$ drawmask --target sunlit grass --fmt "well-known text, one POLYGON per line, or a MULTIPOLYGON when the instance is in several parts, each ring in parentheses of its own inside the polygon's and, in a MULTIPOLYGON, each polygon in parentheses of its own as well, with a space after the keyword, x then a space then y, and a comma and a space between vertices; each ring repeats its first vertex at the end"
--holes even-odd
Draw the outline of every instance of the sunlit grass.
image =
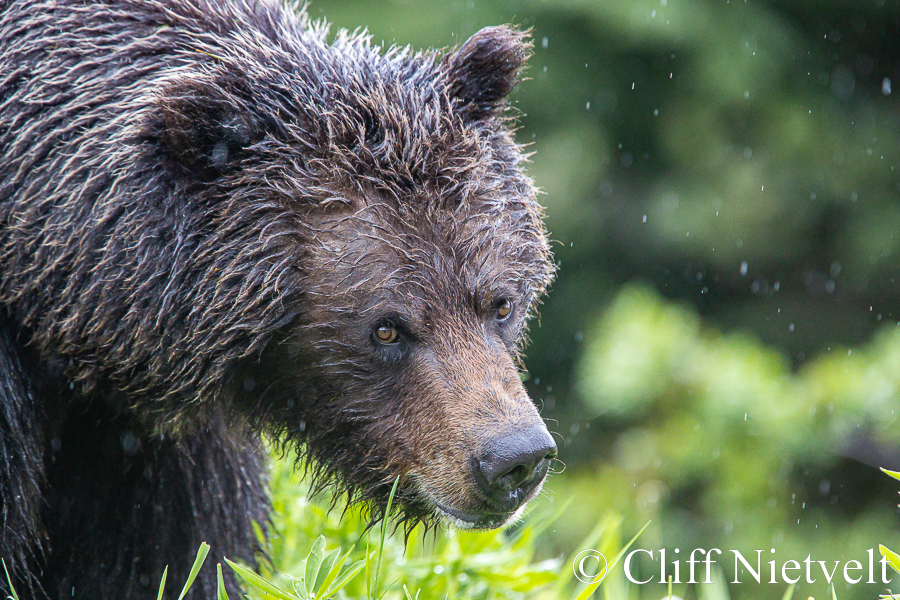
MULTIPOLYGON (((218 600, 230 600, 222 583, 222 569, 233 569, 244 585, 246 595, 251 599, 312 600, 336 599, 397 600, 434 599, 543 600, 600 598, 604 583, 586 585, 575 580, 571 555, 542 560, 536 557, 539 537, 566 509, 548 502, 537 508, 525 521, 509 531, 463 532, 446 529, 424 532, 417 528, 407 537, 393 529, 390 521, 369 529, 366 515, 357 510, 332 509, 332 499, 326 496, 309 497, 307 486, 293 469, 292 459, 275 460, 272 473, 273 529, 269 551, 272 567, 264 567, 257 572, 224 558, 217 566, 219 575, 218 600)), ((626 544, 621 543, 621 518, 612 514, 602 519, 576 548, 595 548, 612 558, 607 569, 611 572, 636 537, 626 544)), ((200 567, 210 549, 205 545, 199 550, 192 574, 200 567)), ((165 597, 161 584, 160 599, 165 597)))
MULTIPOLYGON (((416 531, 407 539, 391 530, 387 521, 378 528, 368 528, 360 512, 332 510, 329 498, 309 498, 286 462, 276 461, 273 485, 273 500, 290 508, 274 517, 276 531, 270 551, 273 567, 257 572, 224 557, 217 565, 217 600, 230 600, 223 583, 223 563, 242 580, 245 598, 291 600, 363 599, 368 600, 471 599, 570 600, 626 600, 644 597, 636 585, 627 582, 617 564, 642 534, 646 526, 623 545, 621 541, 621 518, 613 514, 601 519, 570 555, 536 562, 535 553, 539 537, 568 507, 543 507, 512 532, 470 532, 440 531, 426 538, 416 531), (613 557, 592 584, 579 583, 574 576, 573 560, 579 549, 591 548, 613 557), (319 532, 313 540, 307 538, 314 530, 319 532)), ((680 585, 674 590, 671 577, 663 600, 681 600, 688 597, 704 600, 731 600, 723 577, 718 585, 680 585)), ((212 549, 203 542, 177 600, 185 598, 212 549)), ((174 597, 167 594, 167 572, 162 573, 157 600, 174 597)), ((789 586, 781 600, 793 600, 794 585, 789 586)), ((9 599, 19 600, 14 589, 9 599)), ((831 600, 838 600, 833 586, 831 600)), ((882 547, 889 557, 897 555, 882 547)), ((888 595, 880 598, 893 599, 900 596, 888 595)), ((5 574, 12 590, 9 573, 5 574)))
MULTIPOLYGON (((552 600, 632 600, 659 596, 627 581, 618 563, 646 529, 646 525, 627 542, 622 542, 622 517, 608 512, 569 554, 541 560, 537 549, 547 531, 570 505, 543 501, 522 523, 507 531, 467 532, 443 529, 426 533, 416 528, 408 537, 392 529, 392 521, 384 521, 377 527, 369 527, 366 515, 358 510, 340 510, 327 495, 309 497, 308 488, 293 468, 291 457, 274 461, 272 473, 273 529, 270 535, 269 554, 271 562, 257 571, 216 554, 214 548, 202 543, 188 577, 176 599, 184 599, 204 563, 213 553, 218 575, 217 600, 230 600, 223 583, 223 569, 232 569, 244 586, 241 598, 293 600, 361 599, 370 600, 468 599, 552 600), (582 549, 594 549, 611 558, 593 583, 581 583, 574 577, 573 562, 582 549)), ((718 577, 716 585, 669 584, 663 600, 731 600, 725 577, 718 577)), ((157 600, 172 598, 182 582, 168 582, 165 571, 159 585, 157 600)), ((900 573, 900 557, 882 545, 882 552, 900 573)), ((793 600, 794 585, 785 591, 782 600, 793 600)), ((900 599, 898 595, 884 595, 882 599, 900 599)), ((838 600, 833 585, 830 598, 838 600)), ((13 589, 10 600, 19 600, 13 589)), ((899 479, 900 474, 888 473, 899 479)))

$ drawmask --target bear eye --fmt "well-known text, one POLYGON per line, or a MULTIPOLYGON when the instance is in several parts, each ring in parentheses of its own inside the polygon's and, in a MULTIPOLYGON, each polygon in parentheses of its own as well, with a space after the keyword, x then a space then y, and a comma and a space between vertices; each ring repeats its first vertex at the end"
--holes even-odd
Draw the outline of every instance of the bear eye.
POLYGON ((497 303, 495 311, 497 320, 502 322, 508 319, 512 312, 513 306, 512 302, 508 298, 503 298, 497 303))
POLYGON ((387 345, 396 343, 399 338, 399 333, 396 327, 390 324, 383 324, 375 329, 374 336, 377 342, 387 345))

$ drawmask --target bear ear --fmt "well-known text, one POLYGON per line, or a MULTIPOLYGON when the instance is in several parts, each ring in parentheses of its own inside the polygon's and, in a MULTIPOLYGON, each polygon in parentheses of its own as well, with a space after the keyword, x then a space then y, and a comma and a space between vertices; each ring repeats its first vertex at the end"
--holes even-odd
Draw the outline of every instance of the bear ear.
POLYGON ((227 87, 215 83, 199 80, 177 82, 164 90, 158 97, 158 121, 155 125, 154 137, 159 141, 163 153, 169 157, 178 168, 185 170, 201 179, 211 180, 223 173, 234 169, 246 154, 245 148, 262 138, 262 129, 253 116, 252 109, 227 87))
POLYGON ((444 57, 442 67, 448 76, 450 96, 460 101, 460 110, 469 120, 480 120, 496 114, 503 105, 506 97, 517 83, 519 72, 530 55, 532 45, 528 33, 509 26, 485 27, 470 37, 458 50, 444 57))

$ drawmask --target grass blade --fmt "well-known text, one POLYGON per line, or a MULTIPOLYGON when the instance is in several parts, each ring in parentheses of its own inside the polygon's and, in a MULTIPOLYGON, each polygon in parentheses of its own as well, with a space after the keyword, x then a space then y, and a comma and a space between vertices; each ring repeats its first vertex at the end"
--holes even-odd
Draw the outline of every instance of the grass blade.
POLYGON ((900 573, 900 556, 891 550, 884 546, 879 544, 879 550, 881 554, 888 562, 893 569, 899 573, 900 573))
POLYGON ((165 586, 167 578, 167 573, 168 567, 166 566, 164 570, 163 574, 161 578, 158 594, 158 600, 162 600, 165 586))
POLYGON ((4 570, 9 586, 10 591, 12 595, 12 600, 20 600, 13 586, 10 575, 4 560, 0 557, 0 561, 2 563, 4 570))
POLYGON ((345 586, 354 577, 364 568, 368 561, 367 559, 362 559, 353 564, 339 577, 319 596, 316 598, 327 598, 332 596, 345 586))
POLYGON ((371 600, 372 595, 371 594, 372 590, 371 585, 372 581, 371 574, 371 561, 367 559, 372 555, 374 555, 374 551, 371 555, 369 552, 368 540, 367 539, 366 548, 365 575, 366 589, 366 595, 367 599, 371 600))
POLYGON ((782 597, 782 600, 791 600, 793 596, 795 589, 795 585, 797 584, 790 584, 789 586, 782 597))
POLYGON ((613 569, 621 558, 650 524, 649 520, 642 528, 617 554, 612 561, 608 563, 598 581, 589 585, 576 597, 576 600, 587 600, 596 590, 601 584, 609 570, 613 569))
MULTIPOLYGON (((594 548, 610 531, 618 528, 621 523, 621 517, 605 517, 597 523, 591 531, 579 544, 577 548, 594 548)), ((574 575, 572 569, 566 569, 565 575, 560 576, 554 589, 554 595, 558 597, 562 596, 563 592, 566 588, 574 575)), ((572 564, 576 557, 579 551, 575 549, 566 560, 564 564, 572 564)))
POLYGON ((250 570, 235 563, 225 558, 226 563, 243 579, 252 586, 264 592, 281 600, 297 600, 297 597, 288 593, 250 570))
POLYGON ((881 472, 882 471, 886 474, 895 479, 900 480, 900 472, 888 470, 888 469, 881 468, 881 472))
POLYGON ((377 600, 378 596, 378 580, 382 561, 388 521, 393 502, 399 483, 399 475, 395 480, 389 496, 382 524, 379 549, 376 564, 372 589, 370 596, 370 600, 377 600))
POLYGON ((217 563, 217 600, 229 600, 224 584, 221 563, 217 563))
POLYGON ((207 543, 203 542, 200 546, 187 580, 177 600, 182 600, 189 590, 197 576, 208 554, 210 547, 207 543))

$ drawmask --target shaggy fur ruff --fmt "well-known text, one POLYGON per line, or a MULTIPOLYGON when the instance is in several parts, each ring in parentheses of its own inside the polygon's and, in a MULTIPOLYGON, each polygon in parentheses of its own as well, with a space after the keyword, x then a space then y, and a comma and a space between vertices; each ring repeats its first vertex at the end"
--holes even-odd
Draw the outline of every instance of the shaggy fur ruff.
MULTIPOLYGON (((533 184, 521 169, 526 156, 513 140, 505 101, 530 50, 526 35, 509 27, 484 29, 452 53, 374 47, 367 36, 339 31, 329 43, 326 26, 275 0, 116 0, 107 2, 0 0, 0 519, 0 547, 21 596, 150 598, 167 563, 170 581, 183 581, 200 540, 212 543, 214 553, 253 562, 261 555, 252 523, 268 528, 262 433, 296 446, 311 463, 318 485, 334 484, 381 515, 389 485, 400 475, 401 517, 412 523, 433 518, 443 504, 506 514, 507 507, 485 507, 466 479, 472 455, 501 428, 541 422, 516 375, 526 322, 551 279, 553 268, 533 184), (373 345, 371 329, 385 322, 402 332, 393 347, 373 345), (514 315, 501 324, 493 318, 499 298, 514 300, 514 315)), ((214 597, 214 570, 205 568, 191 597, 214 597)))

